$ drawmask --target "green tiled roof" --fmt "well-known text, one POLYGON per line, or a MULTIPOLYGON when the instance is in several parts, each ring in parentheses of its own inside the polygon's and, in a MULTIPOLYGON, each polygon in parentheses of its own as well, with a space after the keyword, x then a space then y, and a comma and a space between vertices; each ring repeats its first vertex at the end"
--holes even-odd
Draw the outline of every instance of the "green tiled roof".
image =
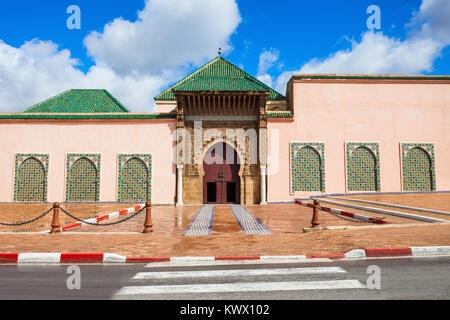
POLYGON ((268 100, 284 100, 285 97, 260 81, 245 72, 223 58, 219 56, 184 79, 170 87, 155 98, 155 100, 175 100, 175 96, 173 92, 184 92, 219 91, 225 92, 242 91, 265 92, 269 93, 268 100))
POLYGON ((72 89, 74 90, 69 90, 58 95, 33 106, 25 110, 24 113, 119 113, 130 112, 123 105, 106 90, 86 89, 72 89))
POLYGON ((246 77, 239 77, 217 76, 196 76, 189 81, 181 84, 173 88, 174 93, 175 92, 214 91, 230 92, 235 91, 242 92, 242 91, 265 92, 269 92, 268 88, 257 83, 246 77))
POLYGON ((292 112, 268 112, 267 114, 267 118, 274 119, 290 119, 294 118, 294 116, 292 112))

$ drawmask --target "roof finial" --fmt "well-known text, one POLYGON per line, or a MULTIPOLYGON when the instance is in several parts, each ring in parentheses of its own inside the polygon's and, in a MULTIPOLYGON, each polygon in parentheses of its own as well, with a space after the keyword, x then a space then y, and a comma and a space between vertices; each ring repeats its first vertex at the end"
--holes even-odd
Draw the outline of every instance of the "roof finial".
POLYGON ((220 57, 222 53, 222 48, 219 48, 218 54, 219 54, 220 57))

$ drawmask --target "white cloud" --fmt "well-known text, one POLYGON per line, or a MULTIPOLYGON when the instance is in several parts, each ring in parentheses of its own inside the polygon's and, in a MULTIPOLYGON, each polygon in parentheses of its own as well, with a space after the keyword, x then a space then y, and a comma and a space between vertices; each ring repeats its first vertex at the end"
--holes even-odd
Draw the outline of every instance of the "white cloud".
POLYGON ((142 73, 159 73, 164 70, 191 63, 200 64, 216 56, 220 46, 225 53, 231 49, 230 36, 242 20, 235 0, 152 0, 146 2, 145 8, 139 12, 137 21, 132 22, 119 18, 106 25, 102 33, 94 32, 87 36, 84 42, 89 54, 93 57, 97 64, 106 65, 114 70, 119 74, 142 73))
POLYGON ((264 74, 270 69, 274 66, 275 66, 280 57, 280 53, 278 49, 273 49, 273 48, 269 50, 264 50, 260 55, 258 67, 258 75, 264 74))
POLYGON ((347 73, 354 74, 363 73, 374 74, 379 73, 384 74, 388 73, 403 74, 419 73, 425 71, 431 71, 434 59, 439 55, 440 44, 435 41, 426 39, 415 40, 417 39, 403 41, 383 35, 382 33, 375 33, 370 31, 363 34, 361 42, 352 41, 352 48, 347 50, 339 51, 327 58, 322 60, 318 59, 313 59, 306 63, 299 71, 299 73, 347 73))
POLYGON ((446 0, 423 0, 418 13, 416 13, 408 26, 412 27, 413 31, 416 31, 415 35, 423 38, 434 39, 445 45, 450 44, 450 1, 446 0))
POLYGON ((111 69, 99 66, 94 66, 85 74, 77 68, 78 60, 71 58, 69 50, 59 50, 57 45, 52 42, 33 40, 26 43, 19 48, 15 48, 0 41, 0 112, 17 112, 66 90, 76 88, 107 89, 123 103, 134 111, 149 112, 153 102, 153 98, 169 80, 170 77, 158 76, 119 76, 111 69))
POLYGON ((54 42, 35 40, 29 41, 17 48, 0 41, 0 112, 19 112, 32 105, 66 90, 74 88, 98 88, 107 89, 127 107, 133 112, 150 112, 154 110, 154 97, 172 81, 182 77, 189 65, 202 63, 216 55, 218 47, 231 51, 230 37, 237 27, 241 20, 235 0, 152 0, 146 2, 145 7, 139 14, 139 20, 132 22, 118 18, 105 26, 103 33, 93 32, 86 37, 84 42, 90 55, 94 58, 95 63, 86 74, 77 68, 79 61, 73 58, 69 50, 61 49, 54 42))
POLYGON ((264 75, 258 75, 257 78, 259 80, 270 87, 272 87, 273 83, 273 80, 271 75, 267 74, 262 74, 264 75))
POLYGON ((259 60, 257 76, 258 79, 271 87, 273 81, 272 77, 268 73, 269 70, 276 66, 280 66, 281 64, 279 61, 280 53, 278 49, 273 48, 269 50, 264 50, 260 55, 259 60))
POLYGON ((432 71, 435 59, 440 56, 442 49, 450 43, 450 0, 423 0, 420 10, 414 14, 408 26, 411 30, 406 39, 402 40, 387 36, 380 32, 366 31, 359 42, 352 40, 350 49, 338 51, 323 59, 313 58, 296 71, 285 71, 276 80, 275 89, 284 90, 287 82, 293 73, 329 73, 352 74, 419 74, 432 71))

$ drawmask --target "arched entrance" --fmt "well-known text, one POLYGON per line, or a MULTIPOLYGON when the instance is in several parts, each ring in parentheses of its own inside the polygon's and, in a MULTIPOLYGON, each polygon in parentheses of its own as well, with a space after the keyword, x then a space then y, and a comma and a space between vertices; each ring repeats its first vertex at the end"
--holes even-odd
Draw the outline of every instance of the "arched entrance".
POLYGON ((205 174, 203 178, 203 202, 217 204, 240 203, 240 179, 239 175, 240 163, 237 153, 229 144, 223 142, 221 143, 217 143, 208 150, 204 158, 203 166, 205 174))

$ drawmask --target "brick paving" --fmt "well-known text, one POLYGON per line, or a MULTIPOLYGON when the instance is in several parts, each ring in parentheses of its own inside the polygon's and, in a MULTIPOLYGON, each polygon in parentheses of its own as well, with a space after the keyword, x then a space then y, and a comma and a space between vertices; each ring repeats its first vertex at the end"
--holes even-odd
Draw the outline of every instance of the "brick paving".
MULTIPOLYGON (((152 220, 154 233, 158 235, 181 236, 187 228, 191 222, 196 216, 201 207, 202 206, 185 206, 181 207, 169 206, 156 206, 152 207, 152 220)), ((144 227, 145 217, 145 211, 134 218, 123 223, 111 226, 104 226, 100 227, 94 226, 88 226, 71 229, 67 232, 142 232, 144 227)), ((128 217, 129 216, 125 216, 115 220, 105 221, 105 223, 109 223, 119 221, 128 217)))
POLYGON ((232 233, 202 237, 167 236, 158 234, 129 234, 125 235, 115 234, 76 234, 70 233, 54 235, 39 234, 27 235, 20 234, 6 235, 0 234, 0 251, 4 253, 27 252, 62 252, 66 253, 107 252, 136 257, 187 256, 237 256, 260 255, 302 255, 325 254, 342 254, 354 249, 370 247, 446 246, 450 246, 450 225, 430 225, 426 227, 384 228, 365 230, 351 229, 353 230, 324 231, 308 233, 263 235, 261 236, 232 233))
MULTIPOLYGON (((278 205, 258 206, 246 206, 246 209, 262 222, 272 233, 303 233, 303 228, 311 226, 312 213, 312 209, 295 204, 276 204, 278 205)), ((201 206, 185 206, 181 207, 167 206, 152 207, 152 221, 155 234, 181 236, 186 230, 188 226, 200 210, 201 206)), ((238 223, 229 206, 225 205, 216 205, 214 211, 213 223, 211 233, 212 235, 225 234, 236 234, 243 233, 238 223)), ((141 232, 145 221, 145 214, 141 214, 136 217, 124 223, 112 226, 102 227, 89 226, 71 229, 69 232, 141 232)), ((325 212, 320 212, 320 218, 323 226, 352 226, 373 225, 368 223, 360 223, 350 222, 337 218, 330 214, 325 212)))
POLYGON ((210 234, 216 235, 226 233, 235 235, 241 233, 242 231, 237 221, 231 212, 228 206, 221 205, 215 206, 214 219, 213 218, 212 233, 210 234))
MULTIPOLYGON (((89 252, 107 252, 136 257, 183 256, 289 255, 341 254, 351 250, 367 247, 393 247, 450 245, 450 225, 407 226, 400 228, 391 228, 331 230, 308 233, 302 233, 304 227, 311 227, 312 209, 294 204, 278 204, 265 206, 246 206, 245 208, 263 223, 274 234, 270 235, 245 235, 228 206, 215 206, 211 236, 187 237, 181 236, 202 206, 156 206, 152 208, 152 216, 154 232, 146 235, 137 233, 142 231, 145 218, 144 213, 129 221, 115 226, 74 228, 72 232, 54 235, 44 234, 0 234, 0 253, 27 252, 64 252, 68 253, 89 252), (119 232, 137 232, 134 234, 124 234, 119 232)), ((35 216, 51 205, 0 204, 0 220, 9 222, 35 216)), ((135 206, 128 204, 91 204, 89 205, 63 205, 72 213, 81 218, 88 218, 135 206)), ((348 222, 337 218, 325 212, 320 212, 321 226, 369 226, 374 224, 348 222)), ((432 208, 440 210, 448 210, 445 204, 448 198, 433 194, 431 198, 439 203, 432 208)), ((51 219, 31 228, 22 228, 21 231, 43 231, 50 225, 51 219)), ((413 203, 399 203, 420 206, 420 200, 413 203)), ((11 231, 11 228, 0 228, 0 232, 11 231)), ((383 198, 369 198, 375 201, 387 200, 383 198)), ((71 222, 62 217, 62 224, 71 222)), ((429 198, 423 198, 429 205, 429 198)))
MULTIPOLYGON (((42 214, 52 207, 54 205, 49 203, 44 204, 0 203, 0 222, 7 223, 16 223, 30 220, 42 214)), ((87 219, 97 217, 103 214, 106 214, 134 207, 139 204, 109 203, 83 204, 65 203, 61 203, 61 207, 80 219, 87 219)), ((0 226, 0 232, 39 232, 50 228, 52 220, 52 211, 47 216, 33 223, 18 227, 12 227, 0 226)), ((62 225, 68 224, 77 222, 71 218, 60 212, 60 220, 62 225)))

